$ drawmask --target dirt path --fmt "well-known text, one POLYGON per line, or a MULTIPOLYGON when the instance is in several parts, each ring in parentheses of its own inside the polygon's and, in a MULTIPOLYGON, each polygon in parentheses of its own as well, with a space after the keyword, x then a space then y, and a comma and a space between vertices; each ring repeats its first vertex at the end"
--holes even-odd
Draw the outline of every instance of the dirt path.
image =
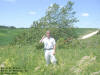
POLYGON ((85 39, 89 38, 93 36, 99 32, 99 30, 97 30, 93 32, 85 35, 79 38, 80 39, 85 39))

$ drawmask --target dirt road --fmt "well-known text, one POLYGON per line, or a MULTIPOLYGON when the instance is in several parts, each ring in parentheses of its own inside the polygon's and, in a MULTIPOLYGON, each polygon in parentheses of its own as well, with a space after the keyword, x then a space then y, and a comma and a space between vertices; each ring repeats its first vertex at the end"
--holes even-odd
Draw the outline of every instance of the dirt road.
POLYGON ((80 39, 86 39, 93 36, 99 32, 99 30, 97 30, 93 32, 85 35, 79 38, 80 39))

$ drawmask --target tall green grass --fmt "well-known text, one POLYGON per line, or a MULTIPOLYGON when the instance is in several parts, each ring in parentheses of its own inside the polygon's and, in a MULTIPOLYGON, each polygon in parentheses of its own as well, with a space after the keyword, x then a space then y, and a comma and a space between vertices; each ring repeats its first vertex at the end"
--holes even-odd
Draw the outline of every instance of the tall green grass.
POLYGON ((4 64, 7 66, 11 66, 26 67, 26 69, 29 71, 25 72, 19 72, 18 75, 91 75, 91 73, 96 72, 100 70, 100 58, 99 60, 100 56, 100 35, 96 35, 91 38, 83 40, 73 40, 73 42, 67 45, 70 45, 60 49, 58 47, 56 50, 56 57, 58 61, 58 64, 55 66, 51 64, 47 67, 46 64, 44 57, 44 53, 43 49, 39 49, 39 50, 35 48, 34 44, 32 45, 27 45, 20 47, 18 45, 14 46, 1 46, 0 49, 0 64, 1 64, 6 61, 9 64, 4 64), (81 72, 76 74, 76 73, 73 72, 72 67, 76 66, 77 68, 78 66, 77 67, 78 62, 85 56, 89 56, 93 57, 96 56, 96 59, 94 63, 90 65, 88 64, 81 72))

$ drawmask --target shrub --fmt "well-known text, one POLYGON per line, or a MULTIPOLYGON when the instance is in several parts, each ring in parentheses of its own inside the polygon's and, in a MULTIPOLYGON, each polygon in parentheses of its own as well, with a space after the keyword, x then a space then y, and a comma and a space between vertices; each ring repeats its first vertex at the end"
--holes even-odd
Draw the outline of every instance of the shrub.
POLYGON ((61 49, 59 48, 64 48, 65 46, 64 38, 59 38, 61 39, 57 40, 57 45, 56 43, 57 48, 58 48, 61 49))
POLYGON ((35 43, 35 45, 34 45, 37 50, 44 48, 43 47, 43 43, 35 43))
MULTIPOLYGON (((46 34, 44 33, 48 30, 52 31, 51 32, 51 36, 55 38, 56 41, 60 39, 61 40, 60 38, 66 39, 69 38, 76 38, 77 35, 73 29, 63 28, 42 28, 44 29, 40 28, 30 28, 29 30, 25 31, 21 34, 16 37, 13 42, 13 44, 22 44, 23 45, 28 44, 32 44, 38 42, 39 42, 39 41, 42 37, 42 36, 46 34)), ((63 39, 63 41, 64 41, 64 40, 63 39)))

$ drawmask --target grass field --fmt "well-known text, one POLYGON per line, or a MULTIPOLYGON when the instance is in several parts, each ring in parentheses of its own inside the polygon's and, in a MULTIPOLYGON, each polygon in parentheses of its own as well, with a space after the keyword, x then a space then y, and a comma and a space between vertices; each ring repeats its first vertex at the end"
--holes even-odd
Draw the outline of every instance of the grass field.
MULTIPOLYGON (((57 47, 56 52, 56 57, 58 61, 58 64, 56 66, 52 65, 52 64, 47 67, 45 65, 44 53, 43 49, 37 50, 34 45, 27 45, 20 47, 18 45, 14 46, 6 45, 0 46, 0 66, 11 67, 15 66, 17 67, 26 68, 27 70, 27 72, 17 72, 19 73, 15 75, 100 75, 99 71, 100 71, 100 53, 100 35, 96 35, 88 39, 82 40, 73 40, 73 42, 67 45, 66 48, 58 49, 57 47), (94 74, 94 72, 96 72, 99 74, 94 74)), ((79 28, 78 32, 83 32, 78 34, 82 35, 80 34, 85 34, 86 30, 80 30, 79 28)), ((87 28, 87 33, 92 31, 94 30, 88 29, 87 28)), ((1 32, 2 33, 1 36, 6 36, 1 32)), ((20 30, 19 32, 16 33, 20 33, 20 30)), ((13 37, 15 36, 13 35, 12 35, 13 37)), ((21 31, 22 33, 22 30, 21 31)))
POLYGON ((0 28, 0 45, 8 45, 17 35, 21 33, 25 30, 27 29, 17 29, 5 28, 0 28))

